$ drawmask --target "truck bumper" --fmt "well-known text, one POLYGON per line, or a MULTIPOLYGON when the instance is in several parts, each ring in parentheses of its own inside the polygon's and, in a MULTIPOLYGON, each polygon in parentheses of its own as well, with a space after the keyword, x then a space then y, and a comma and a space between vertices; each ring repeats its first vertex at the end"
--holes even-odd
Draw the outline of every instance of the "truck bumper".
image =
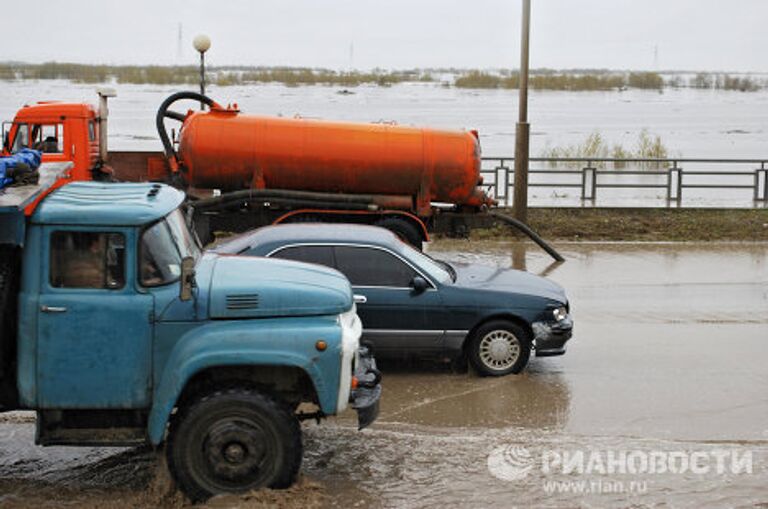
POLYGON ((368 426, 375 421, 379 414, 379 405, 382 391, 381 382, 381 374, 376 367, 376 362, 370 350, 367 346, 361 346, 358 351, 358 360, 355 372, 355 376, 357 380, 357 387, 353 389, 350 395, 350 402, 352 406, 356 411, 358 415, 358 429, 361 430, 368 426))
POLYGON ((536 355, 542 357, 563 355, 566 351, 566 343, 572 337, 573 321, 569 314, 566 318, 558 322, 536 322, 532 324, 534 335, 534 344, 536 355))

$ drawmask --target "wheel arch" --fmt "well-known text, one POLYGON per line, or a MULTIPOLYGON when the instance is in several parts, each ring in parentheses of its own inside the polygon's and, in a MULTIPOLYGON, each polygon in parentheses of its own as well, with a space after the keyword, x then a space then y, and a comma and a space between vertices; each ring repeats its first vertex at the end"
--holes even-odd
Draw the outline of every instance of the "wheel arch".
POLYGON ((333 222, 348 222, 342 220, 346 215, 350 220, 350 222, 373 225, 377 222, 387 219, 401 219, 415 226, 422 236, 422 241, 428 242, 430 239, 426 224, 416 215, 407 211, 393 210, 370 211, 358 210, 341 210, 311 209, 310 208, 293 210, 288 212, 275 219, 272 224, 288 223, 302 216, 323 218, 324 217, 338 219, 333 222))
POLYGON ((190 377, 178 397, 175 406, 183 406, 203 395, 219 390, 235 387, 245 387, 255 389, 275 395, 287 401, 305 398, 317 403, 318 399, 317 390, 309 374, 302 367, 287 365, 243 365, 211 366, 201 369, 190 377))

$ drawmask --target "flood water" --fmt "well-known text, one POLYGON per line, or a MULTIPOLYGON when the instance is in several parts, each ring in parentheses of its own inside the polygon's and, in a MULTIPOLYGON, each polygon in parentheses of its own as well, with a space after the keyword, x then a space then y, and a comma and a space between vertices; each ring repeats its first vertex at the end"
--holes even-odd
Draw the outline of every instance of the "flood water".
MULTIPOLYGON (((644 130, 659 136, 672 158, 767 159, 766 136, 768 132, 768 90, 748 92, 666 88, 663 92, 631 89, 626 91, 579 92, 534 91, 530 94, 531 156, 540 156, 549 148, 583 144, 590 134, 599 131, 608 146, 621 145, 628 151, 636 150, 640 133, 644 130)), ((222 87, 210 86, 207 93, 222 104, 237 103, 243 113, 365 122, 395 122, 400 124, 452 129, 478 129, 484 157, 508 157, 513 156, 518 99, 516 90, 472 90, 444 87, 437 83, 403 83, 391 87, 363 86, 346 89, 336 86, 312 86, 290 87, 274 84, 222 87)), ((600 185, 643 184, 644 188, 599 188, 594 201, 582 201, 580 189, 561 184, 581 185, 582 175, 531 174, 531 183, 559 184, 558 186, 530 187, 529 199, 532 206, 567 206, 652 207, 677 206, 667 200, 667 175, 604 175, 598 178, 600 185)), ((161 102, 171 93, 194 87, 184 85, 164 86, 114 84, 118 95, 110 101, 109 142, 113 150, 159 151, 161 147, 155 127, 155 113, 161 102)), ((61 80, 0 82, 0 118, 9 121, 23 104, 46 100, 96 103, 95 85, 76 84, 61 80)), ((766 202, 753 200, 755 190, 744 187, 737 189, 685 188, 680 205, 687 207, 766 207, 766 202)), ((737 164, 683 163, 685 171, 721 171, 746 173, 732 176, 687 175, 686 185, 707 184, 753 186, 760 163, 737 164)), ((493 182, 492 172, 500 163, 485 161, 486 182, 493 182)), ((176 110, 200 107, 194 102, 177 103, 176 110)), ((531 170, 555 169, 543 163, 532 163, 531 170)))
MULTIPOLYGON (((439 241, 428 247, 433 255, 448 260, 522 268, 547 275, 567 288, 577 326, 566 356, 533 359, 524 374, 491 380, 434 365, 383 365, 385 389, 380 418, 371 428, 356 432, 351 414, 305 426, 305 456, 300 485, 289 492, 263 493, 212 501, 213 507, 326 506, 380 507, 766 507, 768 497, 768 244, 688 244, 562 243, 557 246, 568 262, 554 267, 546 255, 532 245, 495 242, 439 241), (557 458, 570 465, 570 470, 560 468, 557 458)), ((185 504, 170 486, 162 466, 151 451, 83 448, 40 448, 33 445, 34 426, 26 413, 0 417, 0 506, 28 508, 52 505, 134 507, 185 504)))
MULTIPOLYGON (((768 130, 768 90, 754 92, 666 89, 662 92, 631 89, 626 91, 579 92, 531 91, 529 98, 529 118, 531 125, 531 156, 538 156, 546 148, 583 143, 590 133, 599 131, 611 147, 616 143, 634 151, 641 129, 659 135, 673 157, 700 158, 768 158, 765 141, 768 130)), ((222 104, 237 103, 244 113, 366 122, 396 122, 400 124, 455 129, 478 129, 484 156, 507 157, 514 155, 515 124, 517 120, 518 94, 517 90, 473 90, 444 87, 437 83, 404 83, 390 87, 362 86, 346 89, 336 86, 312 86, 290 87, 274 84, 223 87, 209 86, 206 93, 222 104)), ((188 85, 165 86, 114 84, 118 96, 110 101, 110 146, 116 150, 161 150, 154 123, 157 107, 171 93, 196 87, 188 85)), ((0 82, 0 119, 9 121, 23 104, 44 100, 54 100, 96 103, 96 85, 77 84, 62 80, 0 82)), ((192 102, 178 105, 180 110, 199 107, 192 102)))

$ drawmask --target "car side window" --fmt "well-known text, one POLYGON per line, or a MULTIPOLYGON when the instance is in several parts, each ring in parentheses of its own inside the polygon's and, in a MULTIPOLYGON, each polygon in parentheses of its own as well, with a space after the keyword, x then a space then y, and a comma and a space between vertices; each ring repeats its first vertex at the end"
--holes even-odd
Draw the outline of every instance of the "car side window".
POLYGON ((282 249, 274 253, 272 257, 290 260, 323 265, 333 268, 334 263, 332 247, 328 246, 294 246, 282 249))
POLYGON ((119 289, 125 285, 125 239, 123 235, 116 233, 93 232, 57 231, 51 234, 50 261, 50 283, 53 288, 119 289))
POLYGON ((379 249, 365 247, 347 246, 336 246, 334 250, 336 262, 336 268, 346 276, 354 286, 381 286, 403 288, 409 287, 413 279, 417 274, 412 268, 397 257, 390 253, 379 249))

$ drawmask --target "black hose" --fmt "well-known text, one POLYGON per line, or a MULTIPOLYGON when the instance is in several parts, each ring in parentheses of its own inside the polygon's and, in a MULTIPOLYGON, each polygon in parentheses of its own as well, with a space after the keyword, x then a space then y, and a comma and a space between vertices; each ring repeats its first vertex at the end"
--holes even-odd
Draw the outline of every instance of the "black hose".
POLYGON ((181 91, 173 94, 166 98, 161 104, 158 109, 156 117, 156 127, 163 146, 166 158, 176 158, 176 154, 166 131, 164 119, 167 117, 183 122, 185 115, 172 111, 168 111, 168 108, 177 101, 186 99, 198 101, 212 107, 218 104, 212 99, 195 91, 181 91))
POLYGON ((524 233, 536 243, 554 259, 559 262, 564 262, 565 260, 561 255, 526 224, 514 218, 495 212, 488 213, 493 217, 498 219, 516 228, 524 233))
POLYGON ((224 193, 220 196, 195 200, 195 209, 204 209, 215 208, 234 201, 248 201, 253 199, 266 200, 286 199, 298 201, 305 201, 308 206, 320 202, 325 202, 338 205, 336 208, 349 208, 343 205, 351 205, 361 208, 375 207, 374 201, 377 196, 371 195, 341 194, 277 189, 249 189, 224 193))
MULTIPOLYGON (((263 197, 256 200, 261 203, 268 202, 272 204, 296 208, 307 208, 346 211, 375 211, 378 209, 374 205, 370 205, 361 203, 343 203, 320 201, 314 201, 300 200, 278 197, 263 197)), ((243 204, 248 203, 248 200, 239 200, 223 202, 214 207, 209 206, 199 207, 197 202, 190 203, 196 211, 205 212, 235 210, 241 208, 243 204)))

